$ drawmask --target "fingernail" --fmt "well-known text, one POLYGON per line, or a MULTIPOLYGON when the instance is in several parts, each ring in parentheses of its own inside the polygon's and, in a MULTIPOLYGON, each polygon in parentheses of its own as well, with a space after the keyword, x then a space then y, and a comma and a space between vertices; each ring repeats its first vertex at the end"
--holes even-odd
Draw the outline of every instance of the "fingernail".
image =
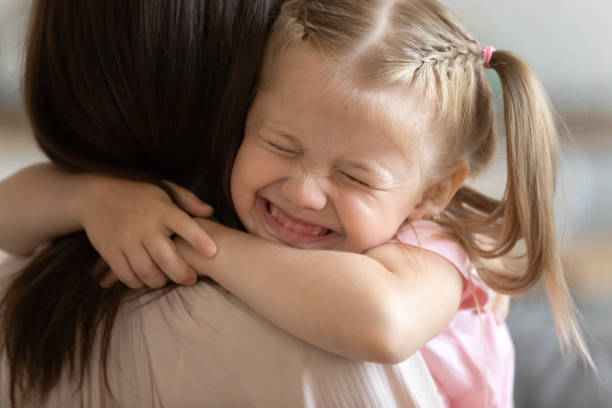
POLYGON ((207 254, 209 257, 213 257, 215 256, 217 252, 217 248, 216 245, 212 244, 214 245, 208 245, 206 249, 207 254))
POLYGON ((193 274, 193 278, 188 284, 190 285, 196 283, 198 278, 197 272, 192 268, 191 271, 193 274))

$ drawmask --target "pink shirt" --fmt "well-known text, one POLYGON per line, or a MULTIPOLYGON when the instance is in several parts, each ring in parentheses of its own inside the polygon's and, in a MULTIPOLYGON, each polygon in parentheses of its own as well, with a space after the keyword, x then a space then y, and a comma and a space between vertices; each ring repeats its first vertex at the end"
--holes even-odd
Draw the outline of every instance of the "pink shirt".
MULTIPOLYGON (((436 253, 451 262, 463 276, 464 287, 458 312, 447 328, 423 347, 421 353, 447 406, 454 408, 505 408, 513 406, 514 353, 513 344, 506 324, 498 325, 491 310, 488 306, 490 289, 480 280, 474 266, 461 246, 453 240, 438 236, 444 230, 436 223, 429 221, 418 221, 403 227, 397 233, 395 239, 400 242, 436 253), (478 315, 474 298, 478 300, 482 313, 478 315)), ((435 307, 434 299, 431 306, 435 307)))

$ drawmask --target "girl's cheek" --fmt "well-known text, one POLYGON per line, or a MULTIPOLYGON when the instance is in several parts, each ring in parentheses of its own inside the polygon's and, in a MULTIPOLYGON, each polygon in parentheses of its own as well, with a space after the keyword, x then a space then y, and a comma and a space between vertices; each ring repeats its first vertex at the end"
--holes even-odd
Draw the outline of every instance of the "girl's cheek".
POLYGON ((285 179, 293 173, 293 168, 296 164, 292 161, 275 153, 266 151, 260 151, 253 159, 257 161, 257 183, 262 184, 271 183, 285 179))
POLYGON ((344 191, 338 193, 336 200, 336 211, 344 228, 349 236, 355 240, 355 244, 362 243, 367 235, 367 231, 372 228, 372 224, 376 222, 377 214, 376 206, 366 200, 353 192, 348 192, 344 191))
POLYGON ((374 219, 380 211, 381 207, 381 203, 372 197, 357 191, 346 191, 346 189, 338 193, 338 200, 342 209, 338 211, 342 213, 349 219, 358 219, 364 216, 366 220, 374 219))
POLYGON ((346 193, 338 201, 336 208, 339 217, 349 240, 350 250, 357 252, 363 252, 386 243, 392 238, 403 221, 392 207, 385 205, 385 201, 374 197, 357 194, 346 193))

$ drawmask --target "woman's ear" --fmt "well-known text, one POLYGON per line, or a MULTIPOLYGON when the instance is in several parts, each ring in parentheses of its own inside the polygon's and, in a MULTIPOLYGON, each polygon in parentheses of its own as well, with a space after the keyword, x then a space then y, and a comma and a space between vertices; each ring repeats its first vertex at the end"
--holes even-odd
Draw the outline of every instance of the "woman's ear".
POLYGON ((469 174, 469 165, 464 159, 456 163, 443 177, 425 191, 421 201, 414 209, 410 218, 411 220, 426 219, 430 219, 440 214, 446 207, 454 196, 458 189, 463 185, 469 174))

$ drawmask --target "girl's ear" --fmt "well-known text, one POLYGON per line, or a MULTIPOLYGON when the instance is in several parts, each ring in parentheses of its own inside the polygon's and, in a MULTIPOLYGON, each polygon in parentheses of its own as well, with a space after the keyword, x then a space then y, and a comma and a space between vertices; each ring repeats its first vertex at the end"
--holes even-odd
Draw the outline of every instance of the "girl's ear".
POLYGON ((428 188, 423 194, 422 200, 414 209, 410 217, 411 220, 430 219, 438 215, 444 210, 459 188, 463 185, 469 174, 469 165, 465 160, 461 160, 454 165, 440 180, 428 188))

